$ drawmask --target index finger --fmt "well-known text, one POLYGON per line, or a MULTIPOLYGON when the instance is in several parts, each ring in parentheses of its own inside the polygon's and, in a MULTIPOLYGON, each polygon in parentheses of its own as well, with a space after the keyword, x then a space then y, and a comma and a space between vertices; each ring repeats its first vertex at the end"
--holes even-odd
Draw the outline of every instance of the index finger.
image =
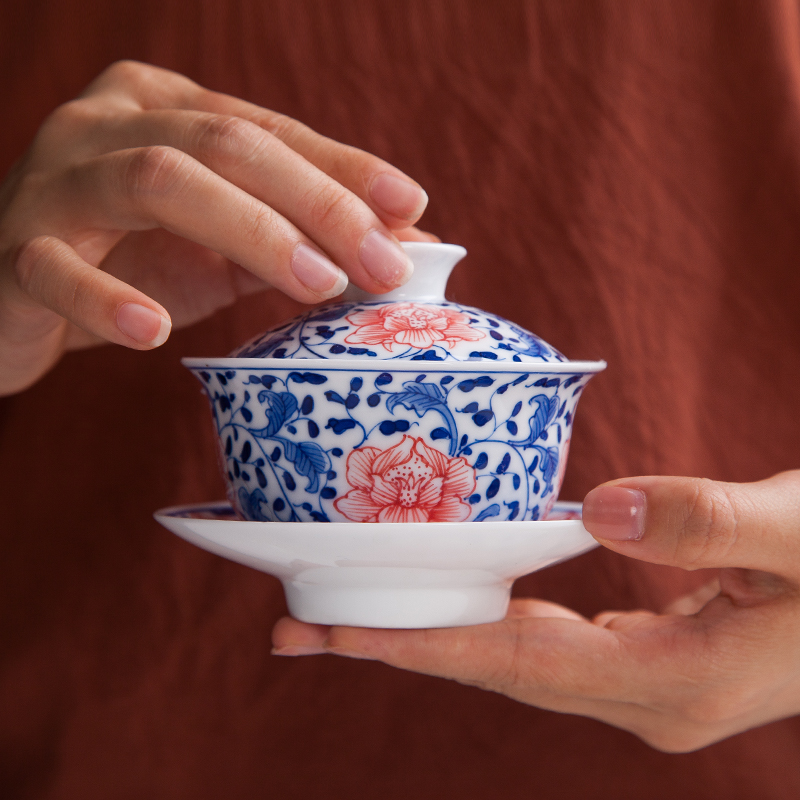
POLYGON ((253 122, 285 143, 311 163, 350 190, 371 208, 390 229, 405 229, 420 218, 428 203, 428 196, 418 183, 384 160, 357 148, 341 143, 317 133, 307 126, 287 116, 265 109, 231 96, 204 90, 193 102, 199 110, 238 116, 253 122))
POLYGON ((360 149, 342 144, 319 134, 292 118, 226 94, 211 91, 178 73, 134 61, 121 61, 110 66, 85 90, 84 96, 107 94, 145 110, 157 108, 193 110, 240 117, 254 123, 283 142, 360 198, 393 230, 407 228, 418 220, 427 206, 427 195, 418 183, 387 162, 360 149))

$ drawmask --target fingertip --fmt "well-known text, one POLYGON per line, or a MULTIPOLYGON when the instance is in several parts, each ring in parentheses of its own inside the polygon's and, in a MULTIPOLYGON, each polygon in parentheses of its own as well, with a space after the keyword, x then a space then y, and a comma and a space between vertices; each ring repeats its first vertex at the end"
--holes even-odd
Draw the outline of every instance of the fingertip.
POLYGON ((170 335, 172 324, 169 317, 151 308, 135 302, 125 302, 118 307, 116 314, 116 323, 120 332, 139 347, 149 349, 158 347, 164 343, 170 335))
POLYGON ((407 222, 413 222, 421 216, 428 204, 428 196, 421 186, 407 177, 388 172, 384 172, 377 175, 372 181, 369 188, 369 195, 375 207, 380 211, 407 222))
POLYGON ((158 347, 165 343, 171 333, 172 323, 170 319, 164 316, 160 315, 160 324, 159 331, 155 338, 149 343, 152 348, 158 347))
POLYGON ((391 290, 406 283, 414 272, 414 264, 402 248, 398 240, 378 230, 372 230, 362 240, 359 250, 361 265, 370 277, 385 291, 391 290))
POLYGON ((604 485, 594 489, 588 493, 583 502, 582 515, 583 524, 590 534, 599 539, 618 542, 625 541, 636 541, 643 538, 646 508, 646 494, 639 489, 627 488, 619 486, 604 485))
POLYGON ((294 275, 305 287, 323 299, 329 299, 337 296, 343 292, 348 283, 347 274, 321 253, 305 243, 299 243, 293 252, 291 262, 291 268, 294 275))
POLYGON ((441 238, 430 232, 422 230, 414 226, 411 226, 406 228, 396 229, 393 232, 397 239, 403 242, 420 242, 441 243, 441 238))
POLYGON ((578 613, 557 603, 530 598, 513 598, 510 602, 505 619, 569 619, 581 621, 585 621, 585 617, 578 613))
POLYGON ((304 623, 287 616, 278 620, 273 628, 272 634, 273 654, 278 655, 289 655, 310 654, 314 652, 325 653, 324 647, 330 631, 330 626, 304 623))

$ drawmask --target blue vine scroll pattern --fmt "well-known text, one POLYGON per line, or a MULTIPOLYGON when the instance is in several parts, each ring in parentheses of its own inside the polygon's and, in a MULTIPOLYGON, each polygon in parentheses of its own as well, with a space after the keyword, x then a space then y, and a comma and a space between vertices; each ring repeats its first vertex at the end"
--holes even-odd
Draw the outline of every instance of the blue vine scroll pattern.
POLYGON ((360 448, 371 448, 370 453, 389 451, 408 437, 425 442, 451 459, 465 459, 475 475, 474 491, 460 501, 469 505, 472 521, 540 519, 555 501, 563 471, 575 407, 590 374, 474 370, 415 372, 409 364, 355 370, 331 367, 314 371, 269 367, 219 371, 192 368, 204 385, 213 409, 232 500, 244 518, 261 521, 318 521, 343 520, 335 506, 335 500, 354 488, 347 481, 347 456, 360 448))

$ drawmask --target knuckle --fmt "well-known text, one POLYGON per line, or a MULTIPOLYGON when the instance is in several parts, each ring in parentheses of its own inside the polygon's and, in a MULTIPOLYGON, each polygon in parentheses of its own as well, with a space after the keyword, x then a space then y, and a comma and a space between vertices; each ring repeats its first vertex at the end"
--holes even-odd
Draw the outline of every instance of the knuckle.
POLYGON ((692 495, 688 500, 683 511, 683 527, 684 535, 681 539, 683 562, 689 567, 696 565, 704 565, 725 557, 735 545, 738 528, 737 510, 732 498, 723 485, 707 479, 701 479, 696 481, 692 495))
POLYGON ((80 98, 76 98, 60 105, 49 115, 42 127, 45 131, 49 128, 60 128, 64 126, 69 126, 70 130, 82 122, 94 120, 95 114, 90 104, 86 99, 80 98))
POLYGON ((240 117, 221 115, 212 115, 201 122, 197 144, 199 151, 205 154, 222 155, 235 158, 239 161, 243 159, 248 160, 263 142, 265 137, 264 132, 256 125, 240 117))
POLYGON ((341 228, 356 220, 358 215, 352 195, 342 188, 334 185, 327 184, 317 188, 306 196, 306 200, 311 218, 315 227, 324 233, 328 233, 341 228))
POLYGON ((147 72, 149 67, 143 63, 127 59, 123 59, 112 63, 101 73, 101 77, 105 78, 113 82, 119 82, 124 84, 138 82, 147 72))
POLYGON ((34 140, 32 149, 38 158, 50 161, 60 152, 60 144, 67 142, 71 142, 82 136, 96 124, 99 118, 99 114, 93 103, 85 98, 77 98, 59 106, 51 112, 41 125, 34 140))
POLYGON ((715 742, 720 736, 703 728, 697 728, 690 725, 681 725, 676 728, 670 727, 660 727, 637 732, 641 739, 655 749, 665 753, 675 754, 692 752, 715 742))
POLYGON ((474 676, 476 685, 497 691, 508 692, 524 683, 529 672, 528 663, 530 655, 526 647, 526 634, 522 624, 517 621, 512 621, 508 628, 505 640, 502 649, 503 657, 491 659, 486 663, 480 673, 474 676))
POLYGON ((181 179, 181 175, 186 165, 187 156, 174 148, 158 145, 137 149, 129 159, 123 180, 124 193, 139 197, 160 196, 176 190, 181 179))
POLYGON ((289 116, 274 112, 270 112, 262 115, 259 119, 259 126, 264 130, 282 141, 286 142, 292 138, 297 132, 301 124, 289 116))
POLYGON ((51 252, 49 236, 38 236, 24 242, 18 249, 13 261, 13 267, 18 285, 26 294, 38 295, 37 287, 40 282, 43 264, 50 258, 51 252))
POLYGON ((273 237, 275 232, 276 214, 269 206, 254 201, 253 205, 243 214, 238 230, 240 241, 248 249, 257 250, 263 247, 266 241, 273 237))

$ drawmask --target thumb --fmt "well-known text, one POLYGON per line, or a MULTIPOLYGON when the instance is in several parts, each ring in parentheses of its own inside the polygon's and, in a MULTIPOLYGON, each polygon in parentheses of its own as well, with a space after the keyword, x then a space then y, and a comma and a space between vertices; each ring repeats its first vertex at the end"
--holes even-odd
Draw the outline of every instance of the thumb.
POLYGON ((676 566, 688 569, 739 567, 769 572, 793 579, 800 578, 800 469, 757 482, 739 484, 684 477, 650 477, 628 478, 606 483, 588 493, 584 501, 583 520, 586 529, 605 546, 622 554, 649 562, 676 566))

